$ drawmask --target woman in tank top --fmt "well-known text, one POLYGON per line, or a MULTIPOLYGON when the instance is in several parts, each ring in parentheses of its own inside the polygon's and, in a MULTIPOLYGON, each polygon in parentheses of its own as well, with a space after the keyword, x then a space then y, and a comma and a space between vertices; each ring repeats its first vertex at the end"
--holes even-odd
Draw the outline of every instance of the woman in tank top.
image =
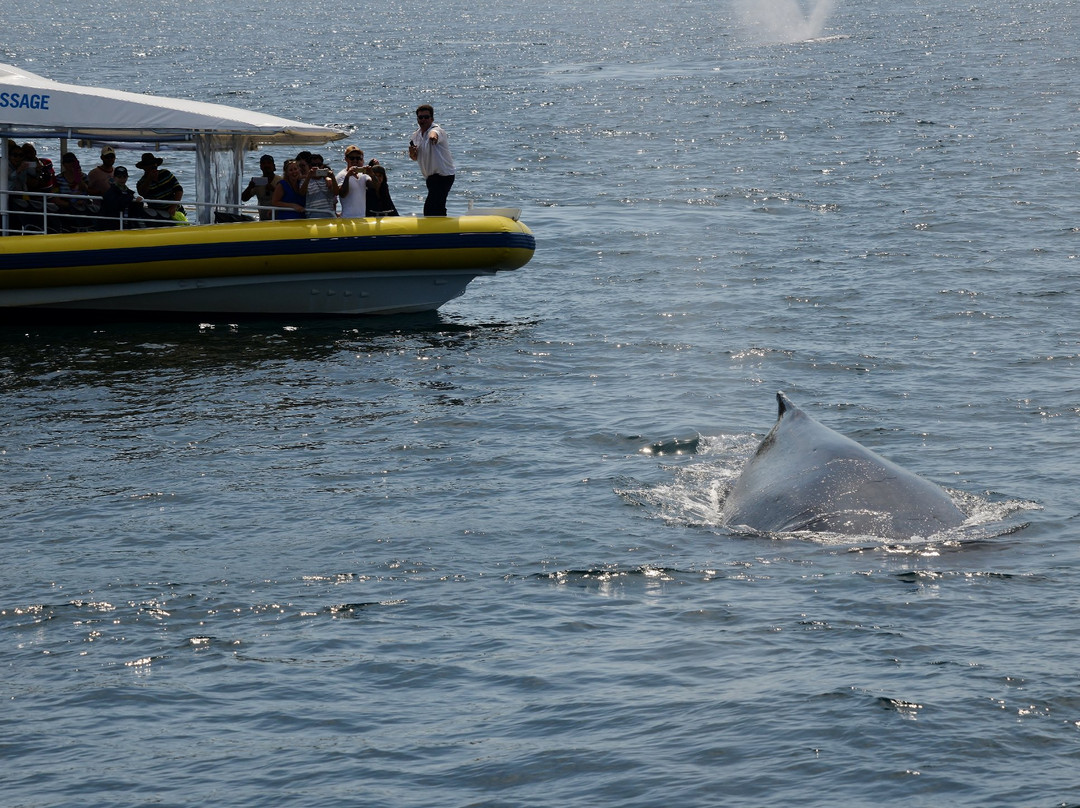
POLYGON ((271 203, 276 208, 281 208, 275 212, 275 220, 300 219, 305 218, 305 196, 300 194, 298 190, 300 183, 300 170, 295 160, 286 160, 283 169, 283 179, 275 187, 271 203))

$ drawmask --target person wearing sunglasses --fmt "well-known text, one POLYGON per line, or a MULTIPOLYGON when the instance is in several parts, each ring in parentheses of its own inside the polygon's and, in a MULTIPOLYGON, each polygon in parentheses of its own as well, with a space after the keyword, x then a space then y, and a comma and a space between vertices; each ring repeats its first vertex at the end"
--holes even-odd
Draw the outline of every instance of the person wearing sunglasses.
POLYGON ((428 193, 424 206, 424 216, 443 216, 447 214, 446 201, 455 178, 456 169, 450 151, 448 138, 441 126, 435 123, 432 105, 424 104, 417 108, 416 113, 418 128, 410 137, 408 153, 411 160, 417 161, 426 182, 428 193))
POLYGON ((337 179, 342 218, 363 218, 368 215, 366 203, 367 195, 367 189, 372 182, 369 169, 364 163, 364 153, 358 146, 350 145, 344 150, 344 157, 348 167, 337 174, 337 179))

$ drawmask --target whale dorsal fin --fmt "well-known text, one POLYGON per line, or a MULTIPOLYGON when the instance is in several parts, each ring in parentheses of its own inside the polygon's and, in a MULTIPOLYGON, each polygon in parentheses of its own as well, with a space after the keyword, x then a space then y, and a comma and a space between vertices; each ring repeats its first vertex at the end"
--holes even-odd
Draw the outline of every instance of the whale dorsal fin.
POLYGON ((785 413, 789 411, 795 410, 798 408, 788 398, 783 391, 778 391, 776 395, 778 404, 778 419, 782 418, 785 413))

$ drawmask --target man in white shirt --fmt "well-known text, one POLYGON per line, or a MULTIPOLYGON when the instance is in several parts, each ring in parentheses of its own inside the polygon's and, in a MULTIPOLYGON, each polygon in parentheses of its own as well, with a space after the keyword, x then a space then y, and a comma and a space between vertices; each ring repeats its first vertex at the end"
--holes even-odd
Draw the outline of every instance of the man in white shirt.
POLYGON ((432 105, 424 104, 416 109, 418 128, 411 136, 409 144, 409 158, 418 162, 420 170, 425 178, 428 192, 424 207, 424 216, 446 216, 446 199, 455 179, 456 169, 450 152, 448 138, 444 130, 434 122, 432 105))
POLYGON ((350 145, 345 149, 344 156, 348 167, 336 175, 337 182, 339 189, 338 196, 341 206, 341 218, 362 218, 366 216, 367 187, 372 181, 364 164, 364 152, 354 145, 350 145))

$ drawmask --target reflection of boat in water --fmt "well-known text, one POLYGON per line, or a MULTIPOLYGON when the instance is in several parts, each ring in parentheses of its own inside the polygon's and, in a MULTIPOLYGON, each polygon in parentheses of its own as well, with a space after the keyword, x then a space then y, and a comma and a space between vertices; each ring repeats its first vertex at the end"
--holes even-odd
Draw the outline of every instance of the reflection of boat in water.
POLYGON ((0 65, 0 180, 0 308, 334 315, 429 311, 462 294, 472 278, 521 267, 529 261, 536 245, 531 231, 510 210, 472 211, 467 216, 219 222, 240 217, 237 204, 244 152, 269 144, 320 144, 345 137, 341 132, 229 107, 57 83, 9 66, 0 65), (196 203, 185 202, 198 224, 97 231, 91 216, 82 216, 83 232, 52 232, 47 197, 40 198, 33 226, 26 227, 15 201, 33 204, 35 195, 8 189, 7 139, 60 138, 63 153, 68 139, 142 149, 147 145, 194 148, 196 159, 196 203))

